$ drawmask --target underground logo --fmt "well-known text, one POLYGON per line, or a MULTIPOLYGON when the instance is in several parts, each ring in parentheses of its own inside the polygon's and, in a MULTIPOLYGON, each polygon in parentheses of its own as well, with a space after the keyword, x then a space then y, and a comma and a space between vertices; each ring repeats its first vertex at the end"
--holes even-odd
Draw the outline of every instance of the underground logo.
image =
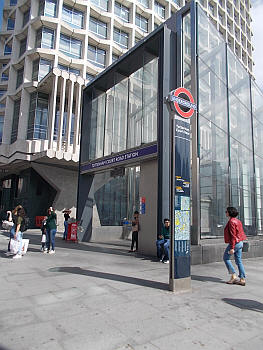
POLYGON ((182 87, 180 87, 175 90, 171 91, 168 97, 168 101, 170 104, 172 110, 178 113, 181 117, 186 118, 190 118, 197 109, 197 108, 192 95, 189 90, 186 89, 182 87))

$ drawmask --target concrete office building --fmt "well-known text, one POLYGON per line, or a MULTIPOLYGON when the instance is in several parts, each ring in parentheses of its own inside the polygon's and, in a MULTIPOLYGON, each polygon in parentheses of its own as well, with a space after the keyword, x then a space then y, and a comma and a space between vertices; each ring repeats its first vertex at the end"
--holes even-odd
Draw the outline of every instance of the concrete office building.
MULTIPOLYGON (((81 93, 84 86, 99 73, 157 27, 185 4, 186 0, 140 0, 134 1, 122 0, 4 0, 2 31, 0 33, 0 146, 1 208, 6 210, 18 203, 24 204, 33 219, 35 215, 44 215, 47 207, 52 204, 59 212, 66 207, 72 208, 75 216, 79 151, 79 130, 81 110, 81 93)), ((232 48, 243 62, 248 71, 252 71, 250 15, 250 0, 223 0, 215 1, 199 0, 202 6, 232 48)))
POLYGON ((140 217, 139 251, 144 254, 156 255, 155 241, 163 219, 169 216, 170 191, 169 184, 170 154, 170 137, 169 122, 171 115, 164 100, 170 92, 180 86, 189 89, 197 102, 198 110, 191 119, 191 164, 184 164, 186 168, 191 166, 191 227, 192 263, 203 263, 221 260, 225 245, 223 241, 223 229, 227 220, 225 214, 226 207, 230 205, 237 207, 251 246, 248 256, 262 255, 263 249, 262 235, 263 231, 263 158, 262 154, 263 124, 263 95, 239 59, 232 51, 202 9, 193 1, 184 7, 102 73, 85 88, 83 98, 83 113, 81 139, 80 176, 78 200, 78 215, 84 229, 81 238, 85 240, 105 240, 123 237, 122 222, 124 217, 131 219, 134 210, 144 209, 140 217))

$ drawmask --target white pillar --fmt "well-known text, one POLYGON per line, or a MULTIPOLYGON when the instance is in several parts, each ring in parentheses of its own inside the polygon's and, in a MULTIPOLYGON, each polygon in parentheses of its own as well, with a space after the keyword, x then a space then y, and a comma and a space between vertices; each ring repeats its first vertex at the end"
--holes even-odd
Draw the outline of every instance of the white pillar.
POLYGON ((56 75, 54 75, 53 80, 52 91, 49 109, 49 117, 48 130, 49 134, 48 143, 48 148, 51 149, 52 149, 53 145, 54 129, 55 124, 56 106, 57 88, 58 80, 58 76, 56 75))
POLYGON ((62 135, 63 125, 64 111, 65 97, 66 83, 66 79, 62 76, 61 75, 60 82, 61 82, 60 87, 60 100, 59 115, 58 130, 57 149, 58 151, 61 150, 62 142, 62 135))
POLYGON ((65 150, 66 152, 69 151, 70 141, 71 128, 72 116, 73 96, 74 90, 74 81, 73 77, 75 78, 75 74, 74 77, 73 74, 70 78, 69 82, 68 93, 68 98, 67 117, 66 136, 66 141, 65 150))
POLYGON ((74 132, 73 151, 73 153, 76 153, 76 150, 79 143, 80 124, 80 117, 81 107, 82 89, 82 85, 78 82, 77 81, 76 88, 76 102, 75 113, 74 132))

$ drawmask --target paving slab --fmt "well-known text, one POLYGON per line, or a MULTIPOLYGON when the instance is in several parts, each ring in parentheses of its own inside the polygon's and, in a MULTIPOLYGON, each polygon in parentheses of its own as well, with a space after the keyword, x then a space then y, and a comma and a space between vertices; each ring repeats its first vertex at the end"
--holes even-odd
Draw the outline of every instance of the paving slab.
POLYGON ((222 350, 246 350, 263 348, 263 296, 262 292, 263 276, 263 258, 244 260, 247 277, 247 286, 228 285, 224 282, 229 278, 223 262, 204 265, 195 265, 191 267, 191 290, 184 293, 172 293, 168 291, 168 266, 152 258, 128 253, 130 241, 122 241, 95 243, 75 243, 63 241, 60 233, 56 239, 56 251, 54 255, 40 253, 40 230, 28 230, 24 236, 30 239, 29 252, 20 260, 14 260, 6 251, 8 240, 8 232, 0 231, 0 350, 105 350, 189 350, 193 349, 222 350))

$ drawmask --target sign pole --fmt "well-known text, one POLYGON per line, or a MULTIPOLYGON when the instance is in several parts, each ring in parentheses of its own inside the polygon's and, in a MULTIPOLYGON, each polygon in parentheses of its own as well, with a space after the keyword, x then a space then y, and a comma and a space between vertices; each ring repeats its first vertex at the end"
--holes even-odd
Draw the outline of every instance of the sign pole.
POLYGON ((187 89, 180 87, 170 93, 167 99, 171 110, 170 127, 170 152, 171 156, 170 175, 170 215, 171 225, 170 248, 169 288, 172 292, 192 289, 191 288, 190 257, 190 169, 191 165, 190 152, 190 118, 196 110, 196 106, 193 98, 191 94, 187 89))

